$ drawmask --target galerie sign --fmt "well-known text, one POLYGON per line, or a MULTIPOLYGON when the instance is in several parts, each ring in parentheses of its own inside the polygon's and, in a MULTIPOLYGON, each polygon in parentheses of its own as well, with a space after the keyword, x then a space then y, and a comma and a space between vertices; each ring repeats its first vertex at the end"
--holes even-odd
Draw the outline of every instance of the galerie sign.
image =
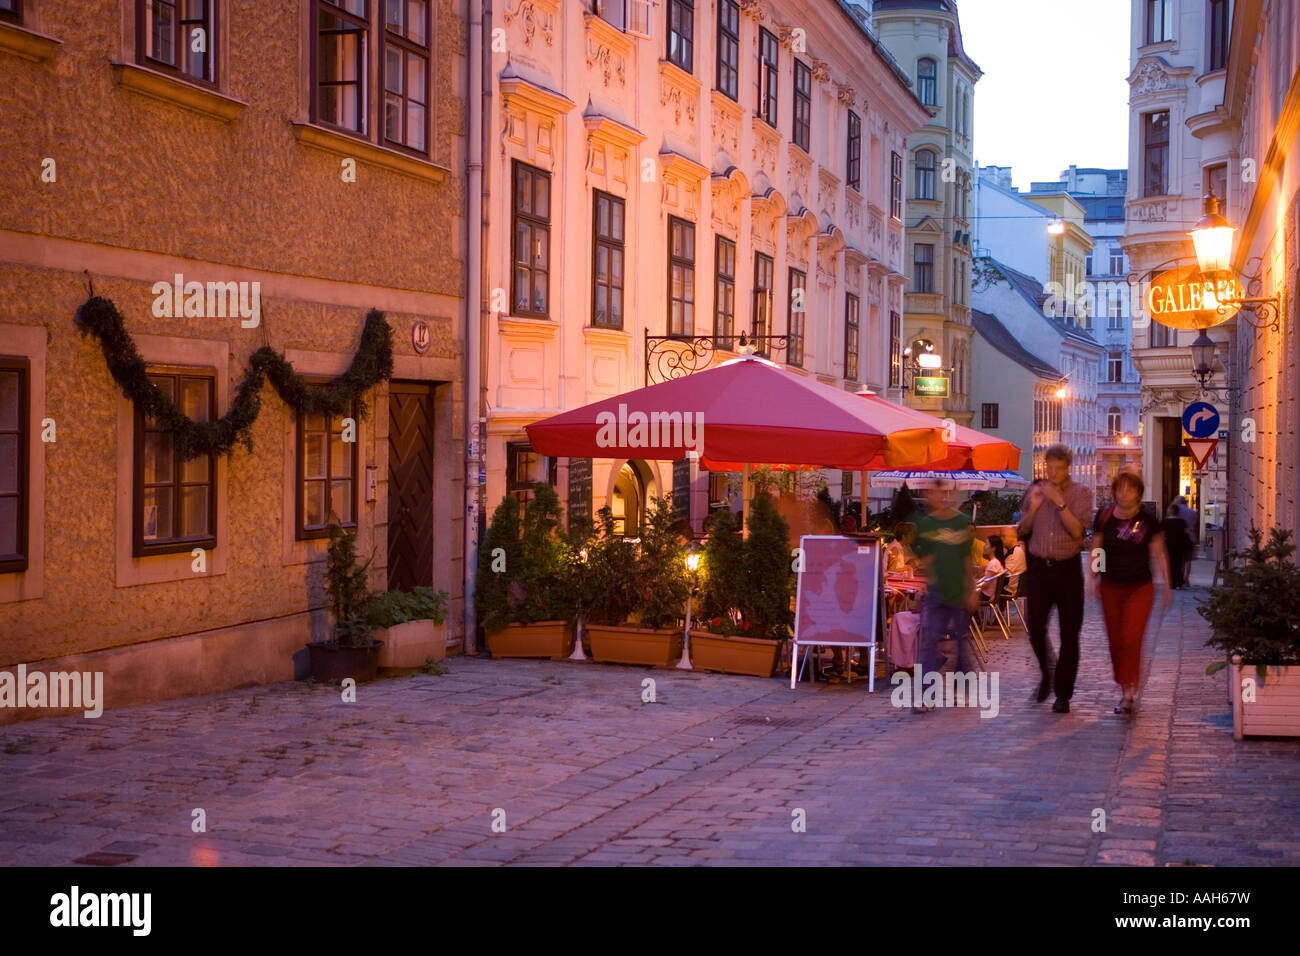
POLYGON ((1220 314, 1219 303, 1228 300, 1239 300, 1244 297, 1244 290, 1235 275, 1213 280, 1207 277, 1194 265, 1159 273, 1147 291, 1146 303, 1149 313, 1154 320, 1169 328, 1193 331, 1219 325, 1233 317, 1239 310, 1239 306, 1229 305, 1220 314))

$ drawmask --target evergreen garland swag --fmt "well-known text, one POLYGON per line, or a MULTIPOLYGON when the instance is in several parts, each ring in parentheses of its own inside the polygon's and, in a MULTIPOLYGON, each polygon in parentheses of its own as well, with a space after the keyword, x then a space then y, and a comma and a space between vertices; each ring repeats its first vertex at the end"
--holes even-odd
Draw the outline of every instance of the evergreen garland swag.
POLYGON ((261 409, 261 387, 268 378, 284 402, 298 414, 348 414, 355 402, 359 417, 367 411, 362 397, 365 390, 391 378, 393 371, 392 332, 381 311, 372 309, 367 315, 358 350, 348 370, 338 382, 324 387, 310 387, 283 355, 264 345, 250 357, 250 364, 238 386, 229 411, 215 422, 193 422, 173 400, 149 381, 146 365, 113 302, 100 296, 92 296, 77 310, 76 321, 83 334, 93 334, 99 341, 110 372, 125 396, 173 432, 173 448, 182 461, 210 453, 228 454, 238 442, 252 451, 250 430, 261 409))

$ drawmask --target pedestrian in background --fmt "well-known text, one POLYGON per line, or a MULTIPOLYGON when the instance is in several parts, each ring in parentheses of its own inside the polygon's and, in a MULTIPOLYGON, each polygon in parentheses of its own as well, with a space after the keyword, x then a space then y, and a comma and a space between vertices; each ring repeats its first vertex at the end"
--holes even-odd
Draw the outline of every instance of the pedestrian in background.
POLYGON ((1189 507, 1186 497, 1181 495, 1174 499, 1179 508, 1179 515, 1186 524, 1186 531, 1190 544, 1185 557, 1182 578, 1185 585, 1190 583, 1190 576, 1191 564, 1195 556, 1196 550, 1199 546, 1199 517, 1197 512, 1189 507))
POLYGON ((1171 572, 1170 585, 1172 589, 1179 589, 1185 586, 1184 576, 1185 560, 1191 545, 1187 530, 1186 521, 1181 517, 1177 503, 1171 503, 1161 524, 1171 572))
POLYGON ((1102 548, 1104 560, 1100 569, 1092 572, 1093 588, 1099 592, 1107 633, 1115 681, 1121 689, 1121 699, 1114 713, 1134 714, 1139 686, 1142 642, 1154 601, 1152 562, 1159 568, 1165 585, 1162 598, 1162 615, 1173 601, 1170 585, 1171 565, 1160 520, 1155 511, 1141 505, 1145 484, 1139 475, 1125 471, 1115 478, 1111 487, 1114 503, 1099 513, 1094 524, 1093 548, 1102 548))
MULTIPOLYGON (((978 605, 979 597, 975 588, 971 556, 973 530, 969 516, 951 507, 950 482, 944 481, 926 490, 927 513, 916 520, 917 533, 914 547, 927 581, 927 589, 921 603, 920 646, 917 653, 920 666, 919 681, 940 670, 938 644, 946 634, 956 641, 958 650, 956 670, 961 673, 974 672, 970 630, 970 616, 978 605)), ((928 712, 934 708, 914 705, 915 712, 928 712)))
POLYGON ((1034 482, 1023 497, 1017 532, 1020 537, 1028 536, 1028 568, 1022 580, 1027 598, 1028 623, 1031 645, 1039 663, 1041 677, 1036 699, 1040 704, 1055 690, 1054 712, 1068 714, 1079 663, 1079 635, 1083 618, 1084 582, 1080 557, 1086 528, 1093 520, 1092 494, 1086 487, 1070 480, 1071 452, 1067 446, 1055 443, 1045 451, 1046 478, 1034 482), (1053 605, 1057 608, 1060 636, 1060 658, 1054 661, 1047 639, 1048 622, 1053 605))

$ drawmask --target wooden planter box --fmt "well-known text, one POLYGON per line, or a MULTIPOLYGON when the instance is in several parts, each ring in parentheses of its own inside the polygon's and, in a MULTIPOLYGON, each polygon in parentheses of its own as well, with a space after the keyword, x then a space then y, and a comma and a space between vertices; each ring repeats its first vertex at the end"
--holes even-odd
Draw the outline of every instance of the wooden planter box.
POLYGON ((741 637, 726 637, 705 632, 692 631, 690 635, 690 650, 692 662, 696 669, 732 674, 771 678, 774 674, 781 642, 772 640, 741 637))
POLYGON ((592 657, 596 662, 628 664, 663 667, 674 666, 680 661, 683 645, 683 633, 679 630, 655 630, 622 626, 586 625, 585 633, 590 643, 592 657))
POLYGON ((438 624, 431 620, 417 620, 375 632, 375 638, 384 642, 378 661, 379 668, 419 668, 424 666, 429 658, 440 661, 446 658, 446 622, 438 624))
POLYGON ((499 631, 486 633, 489 651, 493 658, 513 657, 563 659, 572 652, 573 637, 571 625, 564 621, 550 621, 524 625, 512 624, 499 631))
POLYGON ((1259 678, 1254 664, 1243 664, 1239 656, 1234 656, 1230 670, 1233 682, 1233 716, 1234 738, 1240 740, 1247 736, 1281 736, 1300 737, 1300 666, 1276 667, 1270 665, 1262 683, 1259 678), (1255 702, 1242 701, 1242 680, 1247 677, 1255 679, 1255 702))

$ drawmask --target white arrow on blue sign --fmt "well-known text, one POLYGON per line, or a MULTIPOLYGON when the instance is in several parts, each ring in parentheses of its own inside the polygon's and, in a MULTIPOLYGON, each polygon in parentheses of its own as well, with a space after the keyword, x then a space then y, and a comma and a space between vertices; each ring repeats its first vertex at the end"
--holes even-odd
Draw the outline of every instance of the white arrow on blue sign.
POLYGON ((1187 434, 1196 439, 1210 438, 1215 435, 1219 427, 1220 417, 1215 407, 1208 402, 1198 401, 1187 406, 1182 416, 1182 425, 1187 434))

